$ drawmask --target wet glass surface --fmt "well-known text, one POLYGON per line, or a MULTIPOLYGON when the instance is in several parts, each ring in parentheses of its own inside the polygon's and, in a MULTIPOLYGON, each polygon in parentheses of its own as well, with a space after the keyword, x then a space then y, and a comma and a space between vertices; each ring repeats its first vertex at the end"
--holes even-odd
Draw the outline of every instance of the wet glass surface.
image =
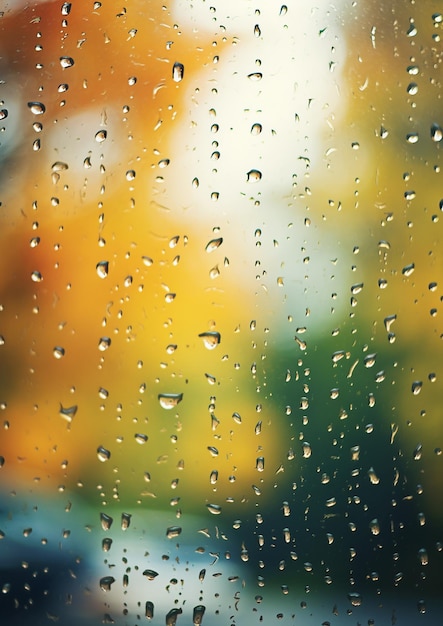
POLYGON ((440 2, 337 0, 291 4, 222 0, 61 3, 13 0, 0 11, 0 611, 7 625, 184 624, 440 625, 442 611, 441 574, 443 554, 442 289, 442 38, 443 20, 440 2))

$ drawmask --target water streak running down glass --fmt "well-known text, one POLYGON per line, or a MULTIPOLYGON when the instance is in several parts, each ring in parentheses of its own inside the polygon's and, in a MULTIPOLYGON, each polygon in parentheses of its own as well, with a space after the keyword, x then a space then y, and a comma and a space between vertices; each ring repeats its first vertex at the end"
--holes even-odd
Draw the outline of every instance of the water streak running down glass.
POLYGON ((437 626, 441 623, 443 548, 442 304, 443 300, 441 147, 443 138, 442 81, 443 16, 438 1, 393 0, 282 3, 222 0, 142 0, 78 3, 13 0, 0 9, 0 612, 7 625, 184 624, 223 626, 264 624, 437 626))

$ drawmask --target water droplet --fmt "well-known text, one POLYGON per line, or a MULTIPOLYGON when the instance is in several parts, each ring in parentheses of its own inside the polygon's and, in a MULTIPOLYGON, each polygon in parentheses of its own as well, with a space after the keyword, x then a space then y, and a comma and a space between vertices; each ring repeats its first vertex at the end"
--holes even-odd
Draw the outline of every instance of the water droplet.
POLYGON ((128 513, 123 512, 121 516, 121 529, 124 531, 128 529, 130 525, 132 515, 128 513))
POLYGON ((247 75, 250 80, 257 81, 261 80, 263 76, 261 72, 254 72, 247 75))
POLYGON ((102 541, 102 549, 104 552, 108 552, 111 548, 113 540, 110 538, 104 538, 102 541))
POLYGON ((184 76, 184 67, 183 63, 175 62, 172 69, 172 77, 175 83, 176 82, 181 82, 184 76))
POLYGON ((107 137, 107 131, 104 129, 97 131, 95 135, 95 140, 97 143, 101 143, 105 141, 107 137))
POLYGON ((63 69, 66 69, 72 67, 74 64, 74 59, 71 57, 67 56, 63 56, 58 60, 60 60, 60 64, 63 69))
POLYGON ((65 350, 64 348, 59 346, 55 346, 53 349, 53 354, 56 359, 62 359, 65 354, 65 350))
POLYGON ((149 601, 147 601, 145 605, 145 617, 150 620, 153 619, 154 615, 154 606, 153 602, 149 601))
POLYGON ((208 350, 212 350, 217 347, 221 340, 221 336, 219 332, 212 331, 201 332, 198 336, 203 340, 204 345, 208 350))
POLYGON ((140 433, 136 433, 134 436, 137 443, 138 443, 141 445, 145 444, 148 440, 148 436, 145 434, 140 433))
POLYGON ((349 593, 348 594, 348 598, 352 606, 361 606, 362 602, 362 597, 360 593, 356 592, 351 592, 349 593))
POLYGON ((183 397, 183 393, 165 393, 161 394, 158 394, 158 400, 161 407, 168 410, 172 409, 178 405, 182 401, 183 397))
POLYGON ((262 177, 262 173, 259 170, 253 169, 247 172, 247 182, 256 182, 260 181, 262 177))
POLYGON ((215 484, 217 482, 218 478, 218 471, 216 470, 212 470, 210 476, 210 482, 211 484, 215 484))
POLYGON ((258 457, 256 460, 256 470, 260 472, 264 471, 265 460, 264 457, 258 457))
POLYGON ((414 395, 418 395, 420 392, 422 388, 423 382, 421 381, 413 381, 412 385, 411 386, 411 390, 414 395))
POLYGON ((28 106, 31 111, 34 115, 41 115, 45 113, 46 109, 44 104, 40 102, 32 101, 27 103, 28 106))
POLYGON ((413 263, 406 265, 402 270, 402 274, 408 277, 413 273, 415 268, 415 264, 413 263))
POLYGON ((217 249, 223 242, 223 237, 218 237, 220 238, 216 238, 209 241, 205 248, 206 252, 210 253, 217 249))
POLYGON ((376 353, 371 353, 373 354, 369 354, 364 357, 364 364, 366 368, 369 368, 374 366, 376 361, 376 357, 377 357, 376 353))
POLYGON ((33 271, 31 274, 31 280, 34 282, 41 282, 43 281, 43 277, 41 273, 38 271, 33 271))
POLYGON ((379 535, 380 531, 380 526, 378 520, 376 518, 372 520, 371 521, 369 525, 370 530, 373 535, 379 535))
POLYGON ((115 578, 111 576, 105 576, 100 579, 100 588, 104 591, 106 592, 111 590, 111 585, 115 582, 115 578))
POLYGON ((422 448, 423 448, 421 443, 419 443, 415 448, 413 453, 413 457, 414 461, 418 461, 421 460, 422 456, 422 448))
POLYGON ((302 443, 302 448, 303 458, 308 458, 311 456, 312 452, 310 443, 306 442, 306 441, 302 443))
POLYGON ((424 548, 422 548, 418 550, 418 557, 421 565, 424 566, 428 565, 429 562, 427 550, 424 548))
POLYGON ((206 608, 204 605, 198 605, 194 607, 193 612, 193 626, 197 626, 201 625, 206 608))
POLYGON ((371 484, 376 485, 380 484, 380 480, 375 471, 372 467, 368 470, 368 474, 371 484))
POLYGON ((125 175, 126 180, 128 181, 132 181, 135 179, 136 175, 136 174, 135 170, 128 170, 125 175))
POLYGON ((442 127, 435 123, 433 123, 430 130, 431 138, 434 142, 439 142, 442 140, 443 136, 443 131, 442 127))
POLYGON ((8 117, 8 110, 6 109, 0 109, 0 122, 8 117))
POLYGON ((100 513, 100 519, 101 525, 103 530, 108 531, 111 527, 113 522, 113 518, 110 516, 104 513, 100 513))
POLYGON ((98 459, 102 462, 108 461, 109 460, 111 456, 111 452, 102 446, 97 447, 97 455, 98 459))
POLYGON ((103 352, 104 351, 105 351, 110 347, 111 343, 111 339, 108 337, 101 337, 99 340, 98 349, 103 352))
POLYGON ((215 515, 217 515, 221 513, 222 511, 222 509, 220 505, 208 503, 207 502, 206 506, 211 513, 215 515))
POLYGON ((78 409, 78 405, 74 405, 70 407, 63 407, 60 403, 59 415, 69 423, 71 423, 76 414, 78 409))
POLYGON ((175 626, 177 621, 177 617, 182 614, 182 609, 180 608, 173 608, 167 613, 166 618, 166 626, 175 626))
POLYGON ((150 569, 147 569, 143 571, 143 575, 149 580, 151 581, 155 579, 158 575, 158 572, 155 571, 150 569))
POLYGON ((166 533, 167 538, 170 539, 178 537, 181 533, 182 532, 182 528, 178 526, 172 526, 167 528, 166 533))

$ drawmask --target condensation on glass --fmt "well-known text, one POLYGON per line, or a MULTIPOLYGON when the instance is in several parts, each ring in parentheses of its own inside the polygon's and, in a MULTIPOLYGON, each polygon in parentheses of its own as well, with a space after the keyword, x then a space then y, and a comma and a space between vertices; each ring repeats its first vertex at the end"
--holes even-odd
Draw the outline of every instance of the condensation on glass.
POLYGON ((442 284, 442 13, 438 2, 341 0, 297 3, 206 1, 51 2, 12 0, 0 10, 0 474, 0 611, 7 624, 233 624, 440 624, 442 612, 440 572, 443 566, 443 428, 441 416, 442 284))

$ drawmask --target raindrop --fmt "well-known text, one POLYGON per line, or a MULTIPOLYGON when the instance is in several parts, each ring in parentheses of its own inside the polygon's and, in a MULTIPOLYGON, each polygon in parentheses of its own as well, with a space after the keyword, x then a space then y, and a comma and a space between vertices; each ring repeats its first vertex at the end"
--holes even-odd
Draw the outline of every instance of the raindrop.
POLYGON ((105 141, 107 137, 107 131, 103 129, 95 133, 95 140, 97 143, 101 143, 105 141))
POLYGON ((413 453, 413 457, 414 461, 419 461, 422 457, 422 445, 420 442, 415 448, 413 453))
POLYGON ((101 278, 105 278, 108 274, 109 268, 109 262, 107 261, 100 261, 96 266, 97 275, 101 278))
POLYGON ((254 27, 254 33, 255 37, 260 37, 261 35, 261 30, 258 24, 257 23, 254 27))
POLYGON ((40 102, 36 102, 32 101, 27 103, 29 108, 34 115, 40 115, 45 113, 46 109, 44 104, 40 102))
POLYGON ((58 60, 60 60, 60 64, 63 69, 66 69, 72 67, 74 64, 74 59, 71 57, 67 56, 63 56, 58 60))
POLYGON ((97 447, 97 455, 98 459, 102 462, 108 461, 109 460, 111 456, 111 452, 102 446, 97 447))
POLYGON ((203 623, 202 622, 203 618, 206 608, 204 605, 198 605, 194 607, 193 612, 193 624, 194 626, 198 626, 203 623))
POLYGON ((302 445, 303 458, 309 458, 311 455, 312 453, 311 444, 305 441, 302 445))
POLYGON ((247 75, 250 80, 257 81, 261 80, 263 76, 261 72, 254 72, 247 75))
POLYGON ((216 238, 209 241, 205 248, 206 252, 210 253, 217 249, 223 242, 223 237, 218 237, 220 238, 216 238))
POLYGON ((43 277, 41 273, 38 271, 33 271, 31 274, 31 280, 34 282, 41 282, 43 281, 43 277))
POLYGON ((374 352, 373 354, 369 354, 364 357, 364 364, 366 368, 368 368, 373 367, 376 361, 376 358, 377 356, 374 352))
POLYGON ((264 471, 264 467, 265 463, 264 457, 258 457, 256 460, 256 470, 260 472, 264 471))
POLYGON ((247 182, 256 182, 260 181, 262 177, 262 173, 259 170, 253 169, 248 172, 247 173, 247 182))
POLYGON ((111 576, 106 576, 100 579, 100 587, 102 590, 106 592, 111 590, 111 585, 115 582, 115 578, 111 576))
POLYGON ((409 277, 413 272, 415 268, 415 264, 413 263, 406 265, 402 270, 402 274, 405 276, 409 277))
POLYGON ((213 331, 206 331, 198 335, 203 341, 204 345, 208 350, 212 350, 217 347, 221 340, 221 336, 219 332, 213 331))
POLYGON ((176 82, 181 82, 183 78, 184 74, 184 67, 183 63, 175 62, 172 69, 172 77, 175 83, 176 82))
POLYGON ((442 127, 435 123, 433 123, 430 130, 431 138, 434 142, 439 142, 442 140, 443 136, 443 131, 442 127))
POLYGON ((136 433, 134 436, 137 443, 138 443, 141 445, 145 444, 148 440, 148 436, 145 434, 140 433, 136 433))
POLYGON ((63 347, 57 346, 53 348, 53 354, 56 359, 61 359, 65 354, 65 350, 63 347))
POLYGON ((128 529, 130 525, 132 515, 128 513, 123 512, 121 516, 121 529, 124 531, 128 529))
POLYGON ((76 414, 78 409, 78 405, 74 405, 70 407, 63 407, 60 403, 59 415, 69 423, 71 423, 76 414))
POLYGON ((161 394, 158 394, 158 400, 161 407, 168 410, 172 409, 178 405, 182 401, 183 397, 183 393, 165 393, 161 394))
POLYGON ((215 515, 217 515, 221 513, 222 511, 222 509, 220 505, 208 503, 207 502, 206 506, 211 513, 215 515))
POLYGON ((181 614, 182 614, 182 609, 180 608, 173 608, 167 613, 166 618, 166 626, 175 626, 177 621, 177 617, 181 614))
POLYGON ((210 482, 211 484, 215 484, 217 482, 218 478, 218 471, 216 470, 212 470, 210 474, 210 482))
POLYGON ((110 516, 104 513, 100 513, 100 519, 101 525, 103 530, 108 531, 111 527, 113 522, 113 518, 110 516))
POLYGON ((108 337, 101 337, 99 340, 98 349, 103 352, 104 351, 105 351, 110 347, 111 343, 111 339, 108 337))
POLYGON ((425 548, 421 548, 418 552, 418 557, 421 565, 424 566, 428 565, 428 561, 429 562, 427 550, 425 548))
POLYGON ((143 575, 149 580, 151 581, 155 579, 158 575, 158 572, 155 571, 150 569, 147 569, 143 571, 143 575))
POLYGON ((149 601, 147 601, 145 605, 145 617, 148 619, 153 619, 154 615, 154 606, 153 602, 149 601))
POLYGON ((390 315, 385 318, 384 319, 384 323, 386 331, 389 332, 391 331, 391 327, 394 322, 396 321, 397 317, 396 313, 392 315, 390 315))
POLYGON ((418 395, 420 392, 422 388, 423 382, 421 381, 413 381, 412 385, 411 386, 411 390, 414 395, 418 395))
POLYGON ((102 541, 102 549, 104 552, 108 552, 110 549, 112 545, 113 540, 110 538, 104 538, 102 541))
POLYGON ((182 528, 178 526, 172 526, 167 528, 166 533, 167 538, 170 539, 178 537, 181 533, 182 532, 182 528))
POLYGON ((349 593, 348 594, 348 598, 352 606, 360 606, 362 603, 362 597, 360 593, 356 592, 351 592, 349 593))
POLYGON ((6 109, 0 109, 0 122, 8 117, 8 110, 6 109))
POLYGON ((370 524, 369 525, 370 530, 373 535, 379 535, 380 531, 380 527, 379 524, 378 519, 374 518, 376 519, 371 520, 370 524))
POLYGON ((380 484, 380 480, 375 471, 372 467, 368 470, 368 474, 371 484, 376 485, 380 484))

